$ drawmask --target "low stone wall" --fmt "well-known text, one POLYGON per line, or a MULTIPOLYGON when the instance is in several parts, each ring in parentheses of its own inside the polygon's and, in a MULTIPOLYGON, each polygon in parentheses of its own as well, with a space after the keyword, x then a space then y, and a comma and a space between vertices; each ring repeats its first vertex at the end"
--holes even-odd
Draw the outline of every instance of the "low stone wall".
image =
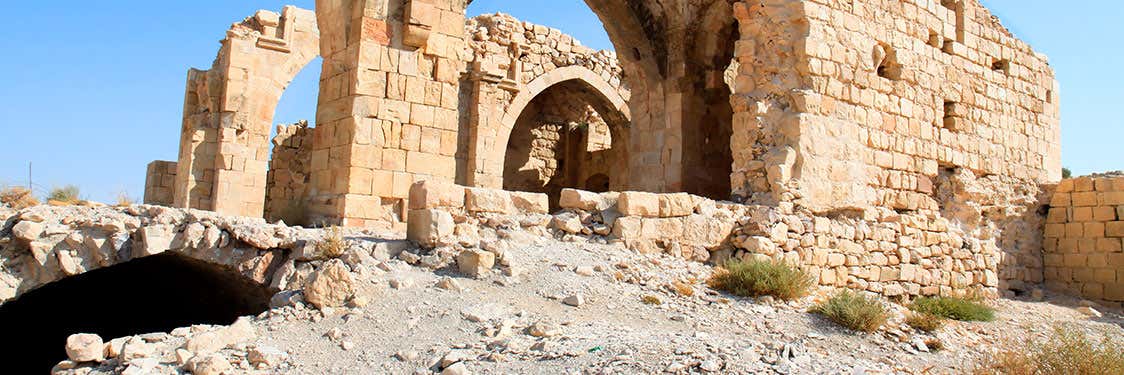
POLYGON ((1045 232, 1044 256, 1046 284, 1049 288, 1083 296, 1087 298, 1117 302, 1124 302, 1124 176, 1098 178, 1086 177, 1064 180, 1059 183, 1051 201, 1045 232))
POLYGON ((174 189, 177 170, 177 163, 169 161, 158 161, 151 162, 147 166, 144 199, 145 204, 168 206, 173 205, 174 199, 174 189))
POLYGON ((891 297, 910 299, 917 296, 958 295, 970 292, 993 298, 1010 285, 1002 285, 998 273, 1005 256, 993 240, 973 238, 934 211, 901 212, 880 208, 821 217, 790 205, 758 206, 715 201, 684 193, 659 194, 639 192, 595 193, 565 188, 560 199, 561 211, 551 216, 544 215, 547 206, 545 195, 461 187, 455 185, 426 182, 413 185, 408 238, 430 248, 452 247, 488 249, 493 243, 485 238, 498 237, 496 228, 533 228, 533 232, 573 241, 584 240, 605 243, 617 243, 632 250, 646 253, 661 252, 689 259, 720 264, 732 258, 749 259, 771 259, 799 265, 815 276, 821 285, 865 290, 891 297), (538 231, 546 225, 551 231, 538 231))

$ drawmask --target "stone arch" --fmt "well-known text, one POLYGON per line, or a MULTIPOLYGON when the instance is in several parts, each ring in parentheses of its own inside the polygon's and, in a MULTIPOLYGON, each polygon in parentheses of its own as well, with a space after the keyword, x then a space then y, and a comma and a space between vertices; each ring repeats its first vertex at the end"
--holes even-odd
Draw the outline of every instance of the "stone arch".
POLYGON ((211 70, 189 70, 173 206, 211 210, 226 214, 259 217, 263 215, 269 155, 270 132, 275 109, 289 83, 319 55, 320 39, 315 12, 287 5, 281 13, 261 11, 230 27, 211 70))
POLYGON ((629 130, 620 124, 630 124, 631 116, 627 98, 627 92, 616 88, 599 75, 582 66, 568 66, 549 71, 535 78, 521 88, 518 93, 504 105, 505 109, 494 116, 499 120, 491 126, 479 126, 471 132, 476 136, 472 142, 477 151, 471 163, 477 167, 477 186, 502 187, 507 146, 519 117, 533 100, 553 87, 563 84, 575 84, 590 93, 594 98, 590 103, 599 114, 606 117, 607 123, 611 124, 610 130, 614 148, 619 147, 623 155, 628 155, 629 145, 629 130))

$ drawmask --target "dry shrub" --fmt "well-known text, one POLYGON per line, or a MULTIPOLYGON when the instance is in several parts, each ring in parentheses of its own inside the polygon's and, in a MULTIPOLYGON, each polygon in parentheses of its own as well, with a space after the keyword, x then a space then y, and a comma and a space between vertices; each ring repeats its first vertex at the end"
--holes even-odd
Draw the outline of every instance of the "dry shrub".
POLYGON ((943 343, 940 339, 934 338, 929 338, 924 341, 925 345, 931 350, 929 351, 935 352, 940 351, 944 349, 943 343))
POLYGON ((641 300, 644 304, 653 305, 658 305, 662 304, 662 302, 658 297, 651 295, 646 295, 641 298, 641 300))
POLYGON ((8 206, 14 209, 19 210, 39 205, 40 203, 38 199, 34 197, 31 190, 21 187, 11 187, 0 191, 0 203, 8 206))
POLYGON ((723 267, 717 269, 708 282, 709 286, 717 290, 722 290, 742 297, 754 297, 768 295, 785 300, 793 300, 807 295, 815 284, 815 280, 802 269, 781 262, 752 260, 746 261, 734 260, 725 263, 723 267))
POLYGON ((970 299, 954 297, 922 297, 914 301, 909 307, 912 310, 921 313, 925 313, 944 318, 962 321, 991 321, 995 318, 993 309, 980 303, 970 299))
POLYGON ((933 332, 941 328, 944 324, 944 318, 930 313, 908 313, 905 322, 910 326, 921 331, 928 332, 933 332))
POLYGON ((849 290, 845 290, 838 293, 827 300, 816 305, 811 311, 824 316, 840 325, 857 331, 868 332, 873 332, 883 325, 887 319, 888 315, 884 306, 877 300, 849 290))
POLYGON ((1009 343, 1010 348, 993 355, 974 370, 975 374, 1002 374, 1017 375, 1050 374, 1097 375, 1124 374, 1124 340, 1107 332, 1103 332, 1103 338, 1096 340, 1082 331, 1069 327, 1057 326, 1049 338, 1028 343, 1018 342, 1009 343))
POLYGON ((80 189, 74 185, 67 185, 63 187, 55 187, 48 193, 47 200, 49 202, 56 202, 62 204, 77 204, 80 200, 80 189))
POLYGON ((118 194, 116 207, 128 207, 134 205, 135 201, 129 196, 127 192, 122 192, 118 194))
POLYGON ((676 281, 671 284, 672 289, 678 294, 685 297, 690 297, 694 295, 695 291, 693 287, 689 284, 681 281, 676 281))
POLYGON ((337 258, 341 257, 347 249, 347 245, 343 235, 343 230, 337 226, 333 226, 324 230, 324 238, 317 243, 317 249, 321 256, 328 259, 337 258))

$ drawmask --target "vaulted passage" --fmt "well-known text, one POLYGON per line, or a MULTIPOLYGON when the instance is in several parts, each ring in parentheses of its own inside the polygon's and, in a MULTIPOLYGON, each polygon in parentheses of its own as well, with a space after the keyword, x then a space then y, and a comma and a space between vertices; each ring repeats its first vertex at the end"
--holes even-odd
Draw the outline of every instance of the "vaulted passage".
POLYGON ((6 349, 5 373, 45 373, 59 361, 66 359, 65 346, 66 338, 73 333, 97 333, 107 341, 113 338, 153 332, 167 332, 175 328, 199 324, 232 324, 239 316, 254 315, 267 310, 271 291, 234 273, 212 265, 173 254, 161 254, 82 274, 46 285, 0 307, 0 317, 6 349))
POLYGON ((539 192, 549 194, 552 208, 556 208, 562 188, 575 188, 597 191, 605 191, 627 187, 628 171, 626 120, 623 115, 608 108, 604 99, 586 84, 576 79, 552 86, 539 95, 525 108, 516 121, 507 145, 504 167, 504 190, 539 192))

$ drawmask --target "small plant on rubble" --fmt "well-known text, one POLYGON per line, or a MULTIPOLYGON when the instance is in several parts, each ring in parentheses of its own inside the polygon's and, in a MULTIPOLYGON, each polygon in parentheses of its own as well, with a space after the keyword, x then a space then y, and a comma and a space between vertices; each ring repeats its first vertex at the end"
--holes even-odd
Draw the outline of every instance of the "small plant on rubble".
POLYGON ((48 202, 55 202, 65 204, 75 204, 80 202, 80 189, 74 185, 67 185, 63 187, 56 187, 51 190, 46 198, 48 202))
POLYGON ((4 204, 13 209, 20 210, 38 205, 40 204, 39 200, 35 198, 31 191, 31 190, 21 187, 10 187, 0 191, 0 204, 4 204))
POLYGON ((1124 374, 1124 340, 1107 332, 1099 340, 1083 332, 1071 327, 1057 326, 1047 338, 1028 342, 1012 342, 1008 348, 992 354, 987 358, 974 370, 974 374, 1008 374, 1012 375, 1037 374, 1060 374, 1093 375, 1124 374))
POLYGON ((938 317, 962 321, 991 321, 995 319, 994 313, 994 309, 980 303, 967 298, 951 297, 922 297, 914 301, 909 307, 913 311, 920 313, 933 315, 938 317))
POLYGON ((915 312, 907 314, 905 323, 914 328, 924 332, 933 332, 939 329, 944 325, 945 319, 936 315, 928 313, 918 313, 915 312))
POLYGON ((829 299, 818 304, 812 308, 811 312, 820 314, 840 325, 856 331, 867 332, 874 332, 886 322, 888 315, 885 307, 876 299, 849 290, 845 290, 836 294, 829 299))
POLYGON ((318 251, 322 257, 329 259, 338 258, 342 256, 347 248, 347 245, 343 235, 343 229, 337 226, 333 226, 324 230, 324 237, 316 245, 318 251))
POLYGON ((123 191, 118 194, 116 206, 121 207, 128 207, 134 205, 135 201, 129 196, 127 192, 123 191))
POLYGON ((781 262, 752 260, 747 261, 739 260, 732 260, 717 268, 708 283, 711 288, 728 292, 742 297, 754 297, 768 295, 785 300, 793 300, 807 295, 815 284, 815 280, 804 270, 781 262))

